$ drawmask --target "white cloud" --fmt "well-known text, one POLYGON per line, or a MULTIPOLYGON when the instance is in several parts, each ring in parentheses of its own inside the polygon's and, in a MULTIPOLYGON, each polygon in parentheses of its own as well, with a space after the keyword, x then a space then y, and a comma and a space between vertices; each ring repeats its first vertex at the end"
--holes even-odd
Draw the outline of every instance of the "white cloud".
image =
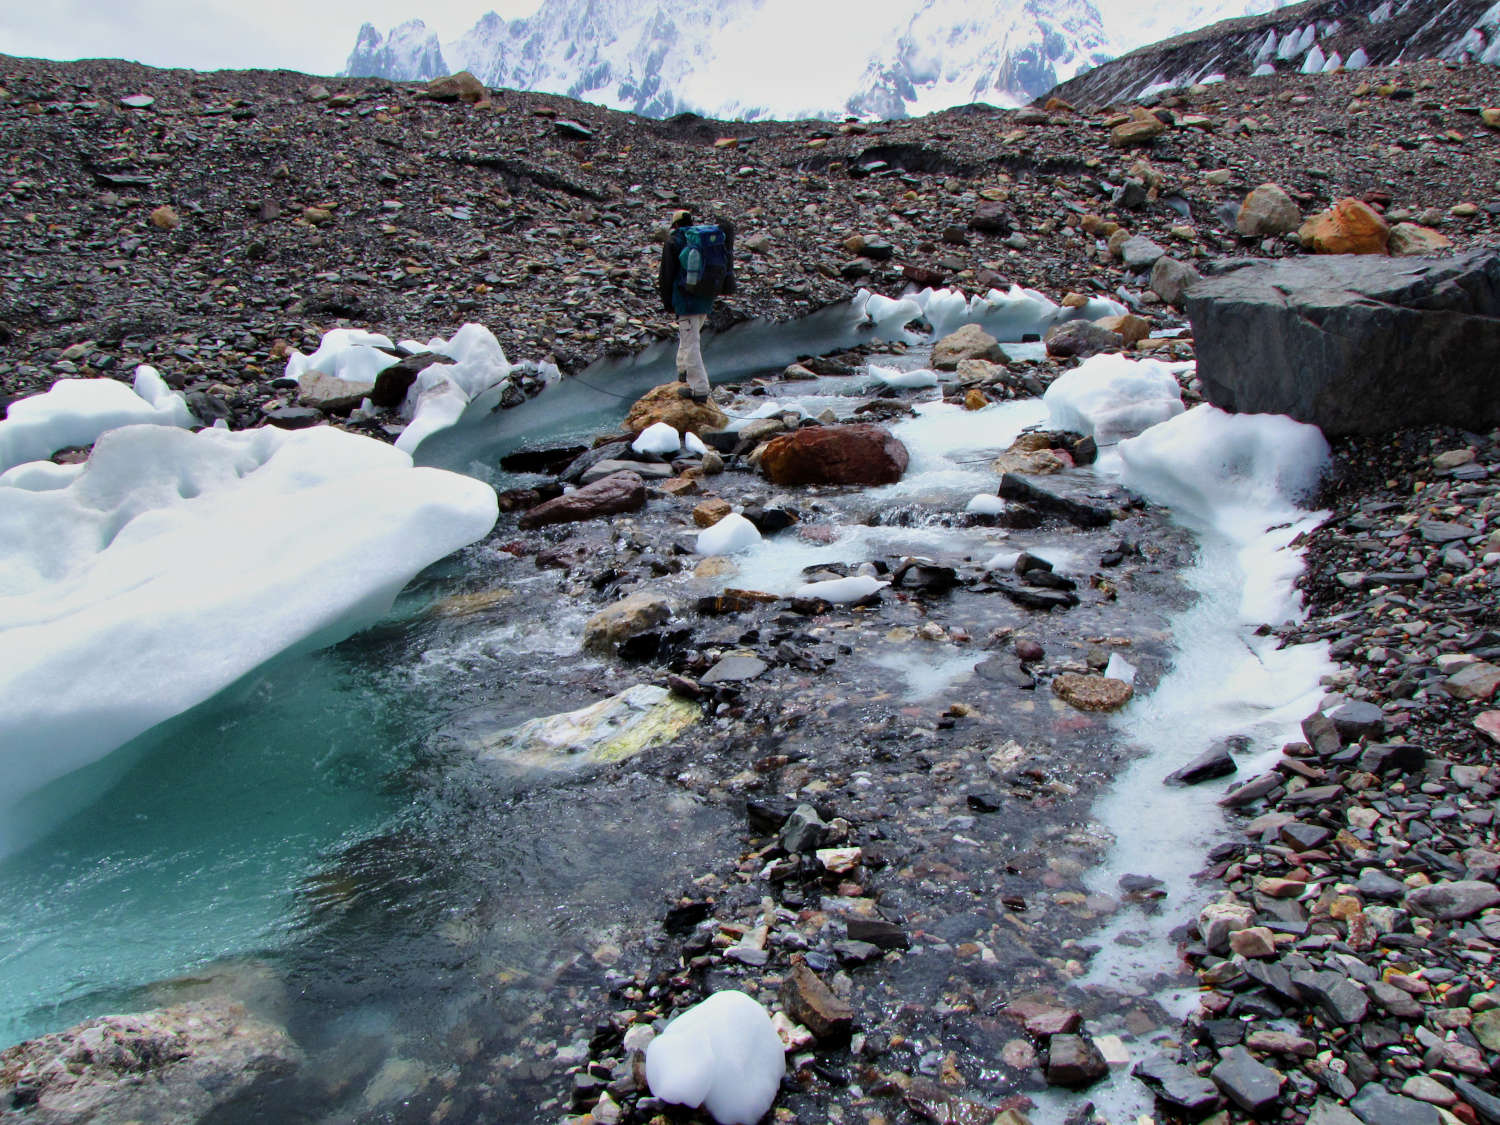
POLYGON ((421 18, 444 41, 454 39, 492 8, 507 19, 527 15, 537 8, 540 0, 343 0, 307 4, 297 0, 263 0, 251 6, 237 0, 52 0, 46 3, 9 0, 0 4, 0 54, 63 59, 103 57, 126 58, 156 66, 197 68, 285 68, 327 75, 342 69, 361 24, 368 21, 384 31, 408 19, 421 18))

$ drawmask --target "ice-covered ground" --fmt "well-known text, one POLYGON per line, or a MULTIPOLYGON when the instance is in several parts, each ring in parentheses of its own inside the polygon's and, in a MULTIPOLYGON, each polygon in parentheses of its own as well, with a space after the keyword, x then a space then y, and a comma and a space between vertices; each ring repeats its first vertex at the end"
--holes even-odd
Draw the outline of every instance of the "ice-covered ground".
POLYGON ((381 617, 405 584, 424 567, 486 534, 498 518, 495 493, 481 482, 438 470, 413 468, 408 455, 376 441, 324 427, 292 432, 267 428, 237 433, 136 425, 113 430, 101 437, 86 465, 24 465, 0 477, 0 762, 7 785, 0 793, 0 854, 21 843, 10 810, 30 794, 107 754, 157 723, 198 704, 281 652, 333 643, 381 617))
POLYGON ((102 434, 117 427, 134 424, 155 424, 187 428, 199 424, 181 395, 171 390, 156 370, 144 364, 136 370, 133 388, 110 378, 60 379, 45 393, 12 402, 0 425, 0 475, 21 464, 47 458, 60 449, 91 445, 102 434))
MULTIPOLYGON (((1158 914, 1123 909, 1092 941, 1102 947, 1079 984, 1135 993, 1150 992, 1159 974, 1174 969, 1170 931, 1190 914, 1199 892, 1190 878, 1226 828, 1215 800, 1227 781, 1175 789, 1163 785, 1164 776, 1231 735, 1246 737, 1251 748, 1240 768, 1249 776, 1298 734, 1298 724, 1321 699, 1320 677, 1334 669, 1324 644, 1279 647, 1275 637, 1256 635, 1257 626, 1293 620, 1302 610, 1293 583, 1304 564, 1291 542, 1324 518, 1305 507, 1328 461, 1329 447, 1317 429, 1281 416, 1227 414, 1205 404, 1156 425, 1102 455, 1099 470, 1154 501, 1172 507, 1174 518, 1197 533, 1199 554, 1184 578, 1197 595, 1196 603, 1171 621, 1175 663, 1150 693, 1136 698, 1115 720, 1121 741, 1145 753, 1120 776, 1095 808, 1095 817, 1115 838, 1107 860, 1089 876, 1098 892, 1117 895, 1120 876, 1139 873, 1163 880, 1169 895, 1158 914)), ((1118 1082, 1090 1093, 1112 1121, 1150 1110, 1150 1098, 1137 1083, 1118 1082)), ((1194 996, 1188 992, 1161 997, 1184 1015, 1194 996)))

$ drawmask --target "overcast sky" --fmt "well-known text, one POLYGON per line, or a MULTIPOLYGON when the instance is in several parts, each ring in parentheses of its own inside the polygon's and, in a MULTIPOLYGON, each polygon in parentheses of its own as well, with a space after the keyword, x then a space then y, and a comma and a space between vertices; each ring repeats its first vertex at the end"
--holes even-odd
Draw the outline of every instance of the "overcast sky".
POLYGON ((472 26, 486 11, 494 10, 508 19, 535 11, 540 0, 314 0, 57 0, 0 0, 0 54, 69 60, 96 57, 124 58, 162 67, 222 68, 285 68, 327 75, 342 69, 362 23, 371 21, 384 33, 397 24, 418 16, 446 42, 472 26))

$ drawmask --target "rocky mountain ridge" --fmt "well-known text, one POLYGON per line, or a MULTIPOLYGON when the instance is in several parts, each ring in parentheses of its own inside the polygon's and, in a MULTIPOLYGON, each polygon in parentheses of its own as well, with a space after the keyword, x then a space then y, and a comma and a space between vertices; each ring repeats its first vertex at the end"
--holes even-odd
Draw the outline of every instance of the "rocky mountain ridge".
POLYGON ((1259 15, 1221 22, 1141 48, 1058 85, 1057 97, 1093 103, 1105 103, 1224 78, 1276 72, 1311 72, 1430 59, 1500 64, 1500 12, 1483 0, 1312 0, 1259 15))

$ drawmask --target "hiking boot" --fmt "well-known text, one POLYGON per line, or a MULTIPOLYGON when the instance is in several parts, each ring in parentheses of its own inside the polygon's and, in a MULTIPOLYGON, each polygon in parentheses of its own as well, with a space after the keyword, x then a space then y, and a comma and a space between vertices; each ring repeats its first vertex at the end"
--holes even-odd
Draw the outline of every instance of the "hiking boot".
POLYGON ((709 395, 705 392, 695 392, 685 383, 677 387, 678 398, 689 399, 694 402, 700 404, 707 403, 709 395))

